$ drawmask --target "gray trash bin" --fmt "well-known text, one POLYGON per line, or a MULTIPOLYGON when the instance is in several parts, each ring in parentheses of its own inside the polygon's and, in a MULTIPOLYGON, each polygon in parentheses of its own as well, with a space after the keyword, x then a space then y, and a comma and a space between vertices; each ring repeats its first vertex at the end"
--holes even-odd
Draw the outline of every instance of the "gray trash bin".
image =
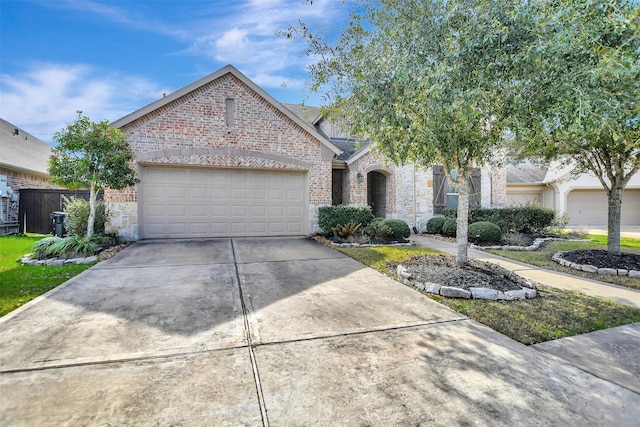
POLYGON ((65 233, 64 224, 64 219, 67 213, 63 212, 54 212, 50 214, 53 225, 52 229, 53 229, 54 236, 63 238, 65 233))

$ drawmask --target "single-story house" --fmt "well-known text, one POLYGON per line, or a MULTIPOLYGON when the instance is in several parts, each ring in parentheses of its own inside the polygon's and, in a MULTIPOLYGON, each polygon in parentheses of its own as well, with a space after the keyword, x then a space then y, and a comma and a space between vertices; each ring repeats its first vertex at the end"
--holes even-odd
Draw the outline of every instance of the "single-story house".
POLYGON ((47 162, 51 153, 52 147, 24 130, 0 118, 0 234, 18 231, 18 206, 20 189, 43 189, 60 188, 49 182, 49 177, 47 169, 47 162))
MULTIPOLYGON (((108 228, 131 240, 158 238, 204 238, 209 237, 307 235, 317 232, 317 208, 323 205, 369 203, 377 216, 403 219, 413 226, 421 227, 427 219, 448 206, 455 206, 457 199, 455 188, 448 185, 440 167, 424 168, 389 164, 366 144, 361 146, 344 135, 336 124, 324 119, 317 108, 281 104, 235 68, 229 65, 112 123, 126 134, 135 155, 135 164, 140 182, 136 187, 121 191, 107 190, 104 195, 113 215, 108 228)), ((472 180, 474 188, 473 203, 480 206, 505 205, 505 171, 485 167, 476 171, 472 180)))
MULTIPOLYGON (((566 213, 569 218, 568 226, 607 226, 608 209, 607 196, 599 180, 592 174, 582 174, 576 177, 571 174, 571 166, 564 166, 557 162, 552 162, 547 165, 539 165, 528 162, 516 163, 507 166, 507 205, 533 204, 553 208, 561 215, 566 213)), ((623 194, 621 226, 640 226, 640 174, 636 174, 629 182, 623 194)))

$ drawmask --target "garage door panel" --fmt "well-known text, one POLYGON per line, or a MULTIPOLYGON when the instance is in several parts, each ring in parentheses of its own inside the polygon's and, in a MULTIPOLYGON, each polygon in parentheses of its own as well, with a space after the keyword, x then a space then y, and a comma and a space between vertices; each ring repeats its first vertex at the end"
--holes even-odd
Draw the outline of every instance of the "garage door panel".
POLYGON ((304 235, 307 222, 308 200, 305 174, 291 172, 184 168, 150 166, 143 168, 141 175, 141 238, 190 237, 263 236, 276 235, 304 235))
MULTIPOLYGON (((567 213, 570 219, 569 225, 592 226, 603 226, 607 225, 608 220, 608 203, 606 195, 603 190, 573 190, 568 194, 567 201, 567 213)), ((629 189, 624 192, 623 197, 621 217, 621 225, 626 226, 633 226, 640 225, 640 190, 634 189, 629 189)))

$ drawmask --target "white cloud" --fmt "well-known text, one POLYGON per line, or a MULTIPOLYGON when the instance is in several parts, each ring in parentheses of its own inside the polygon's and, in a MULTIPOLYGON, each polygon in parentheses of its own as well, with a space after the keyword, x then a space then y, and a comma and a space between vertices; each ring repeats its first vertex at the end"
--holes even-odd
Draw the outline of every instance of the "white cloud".
POLYGON ((315 0, 312 6, 303 0, 247 0, 240 4, 221 19, 214 19, 201 23, 193 31, 200 34, 194 40, 186 53, 210 58, 223 64, 231 63, 251 77, 259 76, 262 82, 255 82, 267 88, 279 87, 283 84, 301 86, 296 79, 278 80, 281 75, 295 73, 299 75, 304 73, 307 59, 300 57, 305 45, 300 41, 288 40, 283 37, 276 36, 276 32, 286 30, 291 25, 296 26, 300 20, 309 25, 328 25, 338 19, 345 17, 346 9, 339 0, 315 0))
POLYGON ((141 107, 141 99, 149 102, 162 96, 163 90, 153 83, 143 78, 106 72, 84 65, 48 64, 34 64, 27 69, 12 75, 6 74, 0 75, 0 90, 2 97, 0 104, 0 117, 18 126, 24 126, 26 131, 46 141, 50 141, 53 134, 75 119, 77 109, 95 121, 106 119, 113 121, 141 107))

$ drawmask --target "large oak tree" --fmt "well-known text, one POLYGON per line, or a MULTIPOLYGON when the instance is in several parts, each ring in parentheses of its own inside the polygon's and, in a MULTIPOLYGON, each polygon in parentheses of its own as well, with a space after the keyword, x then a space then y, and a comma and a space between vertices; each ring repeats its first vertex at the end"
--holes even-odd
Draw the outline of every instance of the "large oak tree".
POLYGON ((301 23, 286 34, 291 37, 303 37, 307 43, 307 54, 317 61, 310 66, 312 90, 323 92, 328 102, 326 113, 342 118, 354 136, 372 141, 376 150, 399 164, 414 163, 428 168, 441 163, 459 192, 457 236, 458 245, 457 260, 459 264, 467 264, 469 180, 473 167, 486 164, 505 142, 504 133, 509 124, 512 108, 517 106, 513 72, 517 67, 513 60, 532 36, 531 23, 518 12, 518 2, 485 0, 382 0, 359 3, 351 13, 349 23, 333 38, 324 36, 301 23))

